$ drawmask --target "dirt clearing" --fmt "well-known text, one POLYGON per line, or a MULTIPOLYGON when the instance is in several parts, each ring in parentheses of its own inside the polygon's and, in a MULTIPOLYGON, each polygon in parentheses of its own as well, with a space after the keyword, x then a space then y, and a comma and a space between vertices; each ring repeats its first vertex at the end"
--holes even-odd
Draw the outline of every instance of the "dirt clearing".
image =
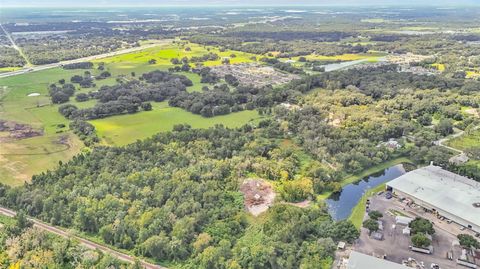
POLYGON ((29 138, 37 136, 42 136, 44 131, 35 129, 29 125, 25 124, 22 124, 11 121, 0 120, 0 132, 8 133, 8 135, 4 135, 0 136, 0 142, 3 142, 15 140, 29 138))
POLYGON ((257 216, 266 211, 273 203, 276 195, 271 184, 260 179, 246 179, 240 188, 241 191, 244 195, 244 201, 246 210, 252 214, 252 215, 257 216))

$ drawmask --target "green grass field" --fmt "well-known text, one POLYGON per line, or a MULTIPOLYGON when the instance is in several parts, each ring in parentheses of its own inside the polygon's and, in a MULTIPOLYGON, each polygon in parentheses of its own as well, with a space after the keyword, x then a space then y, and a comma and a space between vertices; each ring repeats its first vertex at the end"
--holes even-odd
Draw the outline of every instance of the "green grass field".
POLYGON ((22 69, 22 67, 1 67, 0 69, 0 73, 9 72, 10 72, 22 69))
MULTIPOLYGON (((44 136, 7 142, 2 142, 0 153, 0 182, 12 185, 18 185, 30 179, 32 175, 55 167, 59 161, 66 161, 82 150, 83 144, 76 136, 68 132, 69 121, 58 113, 59 105, 51 104, 48 94, 48 86, 62 79, 68 81, 74 75, 82 75, 86 70, 65 70, 61 68, 54 68, 0 79, 0 119, 27 124, 44 131, 44 136), (68 146, 57 143, 64 134, 67 138, 68 146), (32 93, 39 93, 40 96, 28 97, 32 93), (65 124, 66 128, 59 128, 58 124, 65 124)), ((174 124, 187 123, 196 128, 204 128, 219 124, 223 124, 230 127, 236 127, 258 117, 258 113, 254 111, 246 111, 229 115, 207 119, 187 112, 177 108, 169 108, 162 104, 154 104, 154 111, 121 116, 100 120, 96 124, 105 143, 123 145, 152 135, 158 132, 171 130, 174 124)), ((95 68, 88 70, 94 75, 98 75, 102 71, 95 69, 101 61, 105 64, 105 69, 113 75, 109 78, 95 81, 96 87, 87 89, 78 88, 77 93, 97 90, 104 85, 114 85, 119 77, 125 80, 133 79, 132 72, 138 77, 143 73, 159 69, 166 70, 174 65, 169 61, 173 58, 199 56, 212 52, 216 53, 223 57, 230 57, 231 53, 237 56, 231 59, 231 63, 251 62, 252 54, 227 50, 222 52, 212 47, 207 48, 196 44, 180 44, 169 41, 154 47, 140 51, 97 60, 95 68), (148 64, 149 59, 157 59, 157 64, 148 64), (191 48, 188 52, 185 47, 191 48)), ((189 72, 180 72, 192 80, 194 85, 186 89, 190 91, 201 91, 202 87, 211 85, 201 83, 199 75, 189 72)), ((82 108, 87 108, 95 105, 96 101, 77 102, 72 97, 70 103, 82 108)), ((221 60, 204 62, 208 66, 221 64, 221 60)))
POLYGON ((184 57, 202 56, 210 52, 218 54, 220 59, 213 61, 209 61, 203 62, 204 66, 211 66, 220 65, 223 57, 229 57, 231 64, 239 63, 252 62, 251 57, 256 55, 243 52, 228 50, 221 52, 218 48, 210 46, 204 46, 197 44, 191 43, 184 45, 173 43, 159 47, 149 48, 141 51, 132 53, 119 55, 105 59, 100 59, 95 62, 103 62, 107 64, 117 64, 115 65, 111 65, 112 71, 119 72, 126 70, 128 71, 135 67, 137 73, 143 73, 146 69, 171 67, 171 59, 176 58, 180 59, 184 57), (148 64, 149 59, 155 59, 157 64, 148 64), (236 57, 231 57, 232 53, 236 57), (186 50, 187 46, 190 50, 186 50))
MULTIPOLYGON (((312 60, 325 61, 337 61, 335 60, 344 61, 351 61, 367 59, 370 62, 377 62, 380 58, 385 56, 385 54, 383 53, 363 53, 361 54, 346 54, 330 56, 320 55, 311 55, 305 56, 305 58, 312 61, 312 60)), ((295 57, 294 60, 298 60, 298 57, 295 57)))
POLYGON ((15 220, 13 218, 5 216, 6 215, 0 215, 0 224, 5 225, 11 225, 15 223, 15 220))
MULTIPOLYGON (((33 174, 55 167, 60 160, 65 161, 82 150, 83 146, 76 136, 68 132, 69 121, 58 113, 59 105, 51 104, 48 94, 48 86, 62 79, 68 81, 74 75, 82 75, 86 70, 65 70, 61 68, 54 68, 0 79, 0 119, 8 120, 28 124, 44 131, 44 136, 2 143, 0 154, 0 182, 16 185, 29 180, 33 174), (69 149, 58 150, 65 146, 57 143, 63 134, 67 134, 69 149), (17 154, 18 151, 38 152, 35 154, 17 154), (28 97, 32 93, 39 93, 40 96, 28 97), (60 128, 60 124, 68 127, 60 128)), ((153 112, 141 112, 131 115, 124 115, 92 121, 104 143, 108 145, 124 145, 153 135, 158 132, 171 130, 175 124, 186 123, 195 128, 205 128, 220 124, 230 127, 237 127, 259 118, 257 111, 245 111, 228 115, 211 118, 204 118, 179 109, 166 106, 165 103, 154 104, 153 112)), ((161 44, 144 50, 102 59, 95 60, 95 69, 88 70, 94 75, 98 75, 101 71, 96 68, 100 62, 104 63, 105 69, 113 75, 107 79, 95 81, 96 87, 87 89, 78 88, 77 92, 87 92, 97 90, 102 86, 116 84, 117 79, 129 80, 139 76, 143 73, 159 69, 166 70, 173 66, 170 61, 174 58, 201 56, 210 52, 218 54, 221 58, 229 56, 231 64, 253 62, 252 57, 257 55, 242 52, 227 50, 221 52, 219 48, 169 40, 161 44), (156 59, 156 64, 148 64, 149 59, 156 59)), ((329 56, 310 56, 318 59, 329 60, 333 59, 350 60, 381 57, 377 54, 367 54, 349 55, 329 56)), ((180 72, 192 80, 194 85, 186 89, 190 91, 201 91, 202 87, 211 85, 201 83, 199 75, 189 72, 180 72)), ((87 108, 95 105, 96 101, 77 102, 72 97, 70 103, 82 108, 87 108)), ((221 65, 221 59, 213 61, 209 61, 202 63, 206 66, 221 65)))
POLYGON ((30 180, 31 176, 56 167, 60 161, 67 161, 80 151, 83 147, 83 143, 73 133, 67 132, 66 133, 40 136, 11 142, 2 142, 1 146, 0 163, 0 182, 6 184, 14 186, 20 185, 24 182, 30 180), (61 144, 59 142, 62 138, 65 142, 61 144))
POLYGON ((179 108, 169 107, 166 102, 153 103, 153 111, 141 112, 134 114, 115 116, 91 121, 97 130, 98 135, 102 138, 104 144, 111 145, 123 145, 134 142, 138 139, 143 139, 151 136, 159 132, 170 131, 174 125, 181 124, 188 124, 195 128, 205 128, 212 127, 217 124, 222 124, 227 127, 239 127, 249 122, 259 121, 260 117, 257 111, 244 111, 216 117, 207 118, 191 113, 179 108))
POLYGON ((470 149, 476 147, 480 147, 480 130, 475 130, 470 133, 467 133, 459 137, 450 140, 446 142, 446 146, 447 145, 453 148, 461 150, 465 150, 470 149))

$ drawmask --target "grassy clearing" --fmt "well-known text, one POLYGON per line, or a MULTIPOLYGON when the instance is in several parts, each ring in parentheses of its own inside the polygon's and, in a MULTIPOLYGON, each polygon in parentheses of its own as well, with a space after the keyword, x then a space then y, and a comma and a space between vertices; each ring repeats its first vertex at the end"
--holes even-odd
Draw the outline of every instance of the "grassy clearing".
POLYGON ((406 27, 401 27, 400 30, 407 31, 436 31, 441 29, 437 27, 419 26, 404 26, 406 27))
MULTIPOLYGON (((51 104, 48 94, 48 86, 62 79, 68 80, 74 75, 83 75, 85 70, 65 70, 61 68, 54 68, 0 79, 0 119, 9 120, 27 124, 44 131, 44 136, 2 143, 0 154, 0 182, 12 185, 18 185, 30 179, 32 175, 55 167, 60 160, 66 161, 82 149, 82 144, 75 135, 67 132, 69 146, 58 144, 60 136, 59 131, 66 132, 68 128, 69 121, 58 113, 58 105, 51 104), (41 96, 27 97, 30 93, 39 93, 41 96), (59 128, 62 123, 67 127, 59 128)), ((106 70, 113 75, 109 78, 95 81, 96 87, 87 89, 78 89, 76 93, 98 90, 101 86, 116 84, 116 79, 120 77, 125 80, 130 80, 133 76, 133 71, 136 78, 143 73, 158 69, 165 70, 172 66, 170 59, 205 55, 210 51, 218 54, 222 57, 229 57, 232 53, 237 56, 231 59, 231 63, 249 62, 253 55, 234 51, 221 52, 215 48, 209 48, 194 44, 185 45, 192 49, 186 52, 184 45, 168 43, 144 50, 93 61, 97 63, 104 62, 106 70), (147 62, 153 58, 158 62, 152 65, 147 62)), ((161 111, 114 117, 110 123, 115 127, 100 128, 100 132, 104 131, 109 134, 120 137, 118 144, 123 144, 150 136, 159 131, 171 130, 173 125, 179 123, 188 123, 195 127, 204 128, 219 123, 234 127, 241 125, 258 116, 257 112, 249 111, 211 119, 205 119, 181 110, 163 107, 161 111), (147 121, 139 122, 142 117, 146 117, 147 121)), ((200 76, 192 73, 181 72, 191 79, 194 85, 186 90, 191 91, 201 91, 202 87, 208 85, 200 82, 200 76)), ((77 102, 72 97, 70 103, 82 108, 94 106, 97 101, 77 102)), ((205 66, 221 64, 221 60, 205 62, 205 66)), ((95 69, 90 69, 92 75, 97 75, 102 71, 95 69)))
POLYGON ((370 23, 384 23, 389 22, 389 21, 382 18, 373 18, 369 19, 361 19, 361 22, 370 23))
POLYGON ((19 185, 30 180, 31 176, 57 166, 59 161, 66 161, 79 152, 83 146, 77 137, 65 128, 58 128, 59 123, 68 126, 68 121, 58 113, 58 105, 52 105, 48 96, 48 85, 63 78, 67 79, 76 74, 82 74, 83 70, 66 70, 56 68, 0 79, 0 118, 27 124, 44 131, 43 136, 1 143, 0 158, 0 182, 11 185, 19 185), (68 145, 58 143, 63 135, 68 145), (41 96, 27 97, 30 93, 39 93, 41 96), (62 131, 66 133, 56 133, 62 131))
POLYGON ((476 70, 470 70, 466 71, 466 77, 469 78, 475 78, 480 77, 480 71, 476 70))
MULTIPOLYGON (((96 62, 104 62, 107 64, 117 64, 115 65, 111 65, 113 71, 117 71, 120 72, 126 69, 132 69, 132 67, 136 66, 136 70, 151 69, 165 68, 171 66, 171 59, 176 58, 180 59, 184 57, 190 58, 196 56, 201 56, 211 52, 219 55, 220 59, 213 61, 209 61, 203 62, 204 66, 210 66, 221 65, 222 58, 226 57, 230 58, 230 63, 233 64, 237 63, 254 62, 250 58, 257 55, 243 52, 228 50, 221 52, 218 48, 209 46, 203 46, 198 44, 190 43, 184 46, 182 45, 172 43, 161 47, 155 47, 132 53, 120 55, 104 59, 97 60, 96 62), (156 64, 148 64, 149 59, 156 59, 156 64), (233 53, 236 57, 231 57, 233 53), (190 50, 186 50, 187 46, 190 50)), ((139 70, 137 73, 141 73, 139 70)))
POLYGON ((447 145, 453 148, 461 150, 465 150, 477 147, 480 147, 480 130, 475 130, 470 133, 467 133, 459 137, 450 140, 446 142, 446 146, 447 145))
MULTIPOLYGON (((385 54, 383 53, 364 53, 360 54, 346 54, 330 56, 320 55, 309 55, 304 57, 311 61, 315 60, 320 61, 348 61, 363 60, 365 59, 371 62, 377 62, 380 58, 385 56, 385 54)), ((298 57, 295 57, 294 60, 298 60, 298 57)))
POLYGON ((61 134, 47 135, 14 141, 10 143, 2 143, 0 157, 0 182, 8 185, 17 186, 29 181, 32 175, 37 174, 50 169, 54 169, 58 165, 59 161, 67 161, 76 154, 80 152, 83 147, 83 143, 72 133, 69 132, 61 134), (58 143, 63 135, 65 144, 58 143))
POLYGON ((443 72, 444 71, 446 67, 445 68, 445 64, 437 63, 432 64, 431 66, 436 68, 441 72, 443 72))
POLYGON ((16 71, 22 69, 22 67, 1 67, 0 69, 0 73, 9 72, 16 71))
POLYGON ((141 112, 134 114, 115 116, 91 121, 97 130, 98 135, 102 138, 104 144, 111 145, 123 145, 134 142, 138 139, 143 139, 151 136, 159 132, 170 131, 174 125, 181 124, 188 124, 195 128, 206 128, 211 127, 217 124, 222 124, 228 127, 239 127, 249 122, 256 121, 261 118, 257 111, 244 111, 211 118, 207 118, 191 113, 179 108, 169 107, 166 102, 153 103, 153 111, 141 112))
POLYGON ((0 214, 0 226, 3 225, 10 225, 14 224, 14 219, 10 217, 5 216, 0 214))

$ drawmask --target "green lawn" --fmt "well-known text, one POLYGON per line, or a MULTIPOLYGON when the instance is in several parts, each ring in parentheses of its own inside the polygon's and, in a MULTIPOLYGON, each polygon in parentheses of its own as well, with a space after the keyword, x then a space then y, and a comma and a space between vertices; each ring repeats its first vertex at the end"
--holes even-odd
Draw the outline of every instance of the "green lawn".
POLYGON ((474 130, 472 132, 450 140, 446 142, 446 146, 447 145, 453 148, 461 150, 465 150, 470 149, 476 147, 480 147, 480 130, 474 130))
POLYGON ((76 154, 83 148, 83 143, 73 133, 67 132, 60 134, 51 134, 9 142, 4 142, 1 144, 0 165, 0 182, 6 184, 14 186, 21 185, 24 181, 29 181, 32 175, 40 173, 49 169, 53 169, 58 165, 59 161, 67 161, 76 154), (66 144, 60 144, 59 141, 62 136, 66 144))
POLYGON ((193 114, 180 108, 169 107, 166 102, 153 103, 153 111, 141 112, 134 114, 116 116, 90 121, 94 125, 97 130, 98 135, 102 138, 103 143, 110 145, 123 145, 134 142, 138 139, 143 139, 151 136, 159 132, 168 131, 172 130, 173 126, 179 124, 188 124, 195 128, 206 128, 211 127, 217 124, 222 124, 228 127, 239 127, 247 123, 261 119, 257 111, 245 111, 209 118, 205 118, 199 115, 193 114))
POLYGON ((370 197, 371 197, 380 191, 384 190, 386 185, 385 184, 381 184, 374 188, 368 190, 362 197, 356 206, 354 207, 350 216, 348 219, 349 220, 354 224, 354 226, 360 229, 362 225, 366 210, 366 200, 370 197))
MULTIPOLYGON (((361 54, 346 54, 330 56, 320 55, 313 55, 313 54, 305 56, 305 58, 309 60, 328 61, 350 61, 361 60, 366 59, 371 62, 377 62, 380 58, 385 56, 387 54, 383 53, 363 53, 361 54)), ((291 59, 298 60, 299 57, 295 57, 291 59)))
MULTIPOLYGON (((156 67, 166 67, 171 66, 170 60, 174 58, 180 59, 184 57, 190 58, 194 56, 201 56, 211 52, 219 55, 220 59, 213 61, 207 61, 203 63, 206 66, 221 65, 221 58, 229 56, 231 64, 248 62, 252 62, 251 57, 256 55, 238 51, 226 50, 222 52, 216 47, 199 45, 200 44, 189 43, 184 46, 177 43, 171 43, 163 46, 150 48, 140 51, 116 56, 105 59, 100 59, 95 62, 104 62, 107 64, 113 64, 114 71, 128 70, 134 67, 138 70, 148 69, 156 67), (156 63, 152 65, 147 64, 150 59, 155 59, 156 63), (230 58, 233 53, 236 56, 230 58), (191 50, 186 50, 188 46, 191 50)), ((139 74, 143 72, 138 71, 139 74)))
POLYGON ((0 224, 7 225, 15 224, 13 223, 15 222, 13 218, 5 216, 6 215, 0 215, 0 224))
MULTIPOLYGON (((84 147, 75 135, 67 133, 69 148, 57 143, 62 134, 57 133, 68 131, 69 121, 58 113, 59 105, 51 104, 48 94, 48 86, 62 79, 68 81, 74 75, 82 75, 86 70, 65 70, 61 68, 54 68, 0 79, 0 119, 8 120, 28 124, 44 131, 44 136, 2 143, 0 153, 0 182, 12 185, 18 185, 30 179, 32 175, 55 167, 60 160, 67 161, 84 147), (39 93, 40 96, 28 97, 32 93, 39 93), (59 128, 58 124, 65 124, 67 128, 59 128)), ((114 117, 98 121, 100 136, 105 136, 104 143, 109 144, 117 144, 121 145, 151 136, 157 132, 171 130, 174 124, 187 123, 195 127, 204 128, 219 124, 234 127, 242 125, 253 119, 258 118, 258 113, 254 111, 249 111, 208 119, 187 112, 177 108, 168 108, 163 104, 156 104, 154 111, 114 117)), ((232 53, 237 56, 231 59, 231 63, 251 62, 250 58, 252 54, 227 50, 223 52, 213 47, 206 47, 195 44, 189 44, 185 46, 169 42, 141 51, 93 61, 97 64, 94 69, 89 70, 94 76, 103 71, 97 70, 98 63, 105 62, 105 69, 113 75, 109 78, 95 81, 96 87, 87 89, 82 89, 77 86, 77 93, 97 90, 104 85, 114 85, 119 77, 127 81, 133 78, 132 71, 137 78, 143 73, 158 69, 165 70, 172 66, 170 59, 205 55, 210 51, 218 54, 222 57, 229 57, 232 53), (157 60, 156 64, 148 64, 148 60, 153 58, 157 60), (185 47, 190 47, 190 51, 186 51, 185 47)), ((190 91, 201 91, 202 87, 210 85, 200 82, 200 76, 190 72, 180 72, 192 80, 194 85, 186 89, 190 91)), ((77 102, 72 97, 70 102, 80 108, 87 108, 95 105, 96 101, 77 102)), ((222 64, 221 60, 205 62, 207 66, 222 64)))

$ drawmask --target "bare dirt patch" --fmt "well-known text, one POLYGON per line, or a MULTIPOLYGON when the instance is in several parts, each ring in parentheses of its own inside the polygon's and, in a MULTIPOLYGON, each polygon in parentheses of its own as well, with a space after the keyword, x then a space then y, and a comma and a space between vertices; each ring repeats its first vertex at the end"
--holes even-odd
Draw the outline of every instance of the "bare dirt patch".
POLYGON ((8 134, 0 136, 0 142, 5 142, 9 141, 22 139, 34 137, 43 135, 43 130, 35 129, 29 125, 25 124, 17 123, 12 121, 0 120, 0 131, 8 134))
POLYGON ((259 87, 269 85, 277 85, 287 83, 292 80, 299 78, 299 76, 291 74, 281 72, 276 70, 272 67, 268 66, 264 66, 256 63, 251 63, 249 64, 242 64, 222 65, 211 67, 211 72, 215 73, 218 76, 223 78, 228 74, 232 75, 238 80, 241 85, 254 85, 259 87))
POLYGON ((301 202, 292 203, 294 202, 285 202, 285 204, 286 204, 297 207, 302 208, 306 208, 310 206, 311 201, 309 200, 305 200, 301 202))
POLYGON ((480 117, 478 110, 479 109, 473 108, 469 108, 471 109, 467 109, 466 108, 465 113, 475 116, 473 117, 478 117, 476 118, 480 117))
POLYGON ((252 215, 257 216, 266 211, 273 203, 276 195, 271 184, 260 179, 246 179, 240 188, 241 191, 244 195, 244 199, 245 207, 252 215))

